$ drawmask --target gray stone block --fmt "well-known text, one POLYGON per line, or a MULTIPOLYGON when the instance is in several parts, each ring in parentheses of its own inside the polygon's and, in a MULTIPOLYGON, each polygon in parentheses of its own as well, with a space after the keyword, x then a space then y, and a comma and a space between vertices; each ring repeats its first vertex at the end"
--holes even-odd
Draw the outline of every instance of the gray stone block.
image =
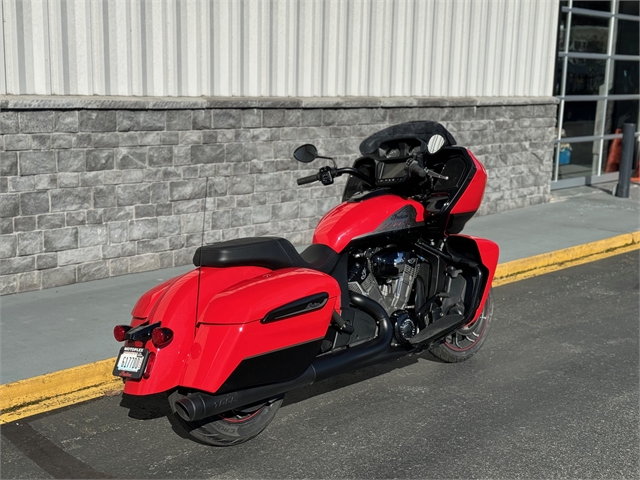
POLYGON ((8 134, 19 133, 19 120, 17 112, 4 112, 0 111, 0 134, 6 135, 8 134))
POLYGON ((141 204, 146 204, 150 203, 150 186, 147 184, 139 185, 134 184, 130 185, 117 185, 116 190, 117 206, 127 206, 141 204))
POLYGON ((173 252, 169 251, 170 252, 161 252, 158 254, 159 266, 160 269, 166 268, 170 268, 174 266, 173 252))
POLYGON ((0 218, 13 217, 19 215, 19 194, 0 194, 0 218))
POLYGON ((18 245, 17 246, 17 256, 31 255, 41 253, 44 251, 43 235, 43 231, 37 231, 33 232, 23 232, 17 234, 18 245))
POLYGON ((185 238, 185 236, 181 235, 176 236, 168 237, 169 242, 169 246, 171 250, 178 250, 184 248, 186 243, 185 238))
POLYGON ((0 258, 8 258, 16 256, 17 252, 17 235, 0 235, 0 258))
POLYGON ((80 186, 85 187, 99 186, 103 184, 104 172, 100 171, 94 171, 92 172, 83 172, 79 173, 80 186))
POLYGON ((250 194, 254 192, 255 184, 255 175, 244 175, 234 178, 233 182, 228 185, 228 195, 241 195, 250 194))
POLYGON ((129 170, 124 170, 122 178, 122 183, 126 184, 133 183, 141 183, 144 181, 146 169, 131 169, 129 170))
POLYGON ((86 155, 85 150, 66 150, 66 151, 57 151, 57 168, 59 172, 80 172, 86 170, 86 155))
POLYGON ((130 258, 129 267, 129 273, 134 273, 147 271, 154 270, 159 268, 159 264, 158 255, 154 253, 149 254, 141 255, 130 258))
POLYGON ((38 215, 37 218, 37 228, 41 230, 47 230, 59 228, 63 228, 65 225, 65 213, 56 213, 52 214, 38 215))
POLYGON ((55 111, 55 119, 54 132, 78 132, 79 123, 78 122, 78 111, 55 111))
POLYGON ((201 130, 210 129, 212 126, 212 116, 210 110, 196 110, 192 112, 193 119, 192 123, 193 127, 193 130, 201 130))
MULTIPOLYGON (((14 225, 13 223, 14 219, 12 218, 0 218, 0 234, 4 235, 13 233, 14 231, 14 225)), ((32 218, 30 217, 24 217, 27 218, 32 218)))
POLYGON ((149 218, 147 219, 138 219, 129 221, 129 240, 135 240, 154 239, 158 237, 158 218, 149 218))
POLYGON ((174 262, 175 266, 189 265, 192 264, 193 256, 195 252, 195 248, 188 248, 184 249, 178 250, 174 252, 174 262))
POLYGON ((169 182, 170 193, 169 197, 171 201, 182 200, 187 200, 199 198, 204 198, 206 191, 206 179, 193 179, 191 180, 169 182))
POLYGON ((8 180, 8 192, 18 192, 33 191, 35 188, 35 176, 28 176, 26 177, 10 177, 8 180))
POLYGON ((35 266, 35 257, 31 256, 27 257, 17 257, 6 259, 0 259, 0 276, 13 274, 30 271, 34 270, 35 266))
POLYGON ((47 173, 56 173, 56 157, 54 151, 39 151, 37 152, 20 152, 18 156, 20 175, 27 175, 47 173))
POLYGON ((155 253, 169 250, 169 242, 168 238, 157 238, 159 239, 147 240, 141 240, 137 242, 137 253, 138 255, 150 253, 155 253))
POLYGON ((117 205, 116 186, 112 185, 105 186, 97 186, 93 188, 93 206, 96 208, 100 208, 113 207, 117 205))
POLYGON ((138 132, 125 132, 123 133, 117 133, 118 139, 118 144, 113 146, 119 146, 123 147, 128 146, 138 146, 140 138, 138 132))
POLYGON ((178 132, 161 132, 161 144, 164 145, 177 145, 179 142, 179 137, 178 132))
POLYGON ((109 260, 110 276, 117 276, 129 273, 129 258, 116 258, 109 260))
POLYGON ((134 256, 136 253, 136 243, 134 242, 128 242, 130 243, 125 243, 121 244, 122 257, 123 256, 134 256))
POLYGON ((191 150, 192 146, 179 145, 181 146, 173 146, 173 165, 187 165, 192 163, 192 155, 191 150))
POLYGON ((77 226, 57 229, 47 230, 44 231, 44 252, 56 252, 64 250, 75 249, 78 247, 78 235, 77 226))
POLYGON ((116 147, 120 146, 120 138, 118 133, 112 132, 106 133, 92 133, 92 143, 95 148, 116 147))
POLYGON ((136 148, 126 147, 115 149, 116 161, 116 165, 118 169, 144 169, 147 165, 147 148, 136 148))
POLYGON ((41 270, 57 267, 57 253, 46 253, 44 254, 36 255, 36 269, 41 270))
POLYGON ((41 272, 36 271, 22 273, 17 275, 18 287, 18 292, 25 292, 30 291, 37 290, 41 289, 41 272))
POLYGON ((58 174, 57 178, 58 182, 58 188, 64 188, 75 187, 79 186, 79 175, 80 174, 76 173, 63 172, 58 174))
POLYGON ((88 247, 108 244, 107 225, 87 225, 87 226, 78 226, 78 247, 88 247))
POLYGON ((241 121, 242 127, 247 128, 255 128, 262 127, 262 111, 257 109, 249 109, 241 111, 241 121))
POLYGON ((110 132, 117 130, 116 110, 80 110, 78 113, 79 131, 86 132, 110 132))
POLYGON ((184 234, 194 233, 198 233, 202 232, 203 226, 203 213, 188 213, 180 215, 181 225, 181 232, 184 234))
POLYGON ((179 143, 187 145, 195 145, 203 143, 202 138, 202 132, 196 131, 185 131, 183 132, 179 132, 179 143))
POLYGON ((281 127, 286 125, 285 118, 285 110, 281 109, 268 109, 263 111, 263 127, 281 127))
POLYGON ((77 282, 83 282, 107 278, 110 276, 108 261, 104 261, 100 261, 83 264, 77 267, 77 282))
POLYGON ((57 188, 57 175, 49 174, 43 175, 35 175, 35 190, 48 190, 52 189, 57 188))
POLYGON ((79 211, 76 211, 65 213, 66 226, 74 226, 85 225, 87 222, 87 212, 83 210, 79 211))
POLYGON ((51 206, 50 208, 51 212, 56 212, 78 210, 91 208, 92 191, 91 188, 84 187, 71 189, 67 188, 63 189, 55 189, 50 191, 51 206))
POLYGON ((128 234, 128 222, 124 221, 118 222, 112 222, 108 224, 109 234, 109 243, 120 243, 129 241, 128 234))
POLYGON ((222 145, 211 144, 209 145, 194 145, 190 147, 190 164, 203 164, 220 163, 225 160, 225 147, 222 145))
POLYGON ((0 277, 0 296, 12 294, 17 293, 17 275, 5 275, 0 277))
POLYGON ((64 267, 50 269, 42 271, 42 288, 51 288, 76 283, 76 267, 72 265, 64 267))
POLYGON ((148 204, 146 205, 136 205, 134 213, 136 219, 141 218, 156 217, 156 205, 152 204, 148 204))
POLYGON ((72 141, 72 148, 92 148, 92 137, 90 133, 79 133, 74 135, 72 141))
POLYGON ((0 176, 14 176, 18 175, 18 157, 17 153, 13 152, 0 152, 0 176))
POLYGON ((173 162, 173 148, 169 146, 154 146, 148 148, 148 163, 150 167, 171 165, 173 162))
POLYGON ((20 194, 20 209, 22 215, 33 215, 47 213, 50 211, 49 192, 32 192, 30 193, 24 193, 20 194))
POLYGON ((52 143, 50 134, 37 134, 35 135, 31 135, 31 148, 34 150, 47 150, 51 149, 51 143, 52 143))
POLYGON ((23 111, 19 113, 20 132, 25 133, 33 133, 52 132, 54 127, 54 111, 23 111))
POLYGON ((181 232, 181 224, 179 216, 171 216, 169 217, 158 217, 158 232, 160 237, 167 237, 179 235, 181 232))
POLYGON ((255 225, 256 224, 260 224, 267 223, 271 221, 271 207, 267 205, 256 205, 252 207, 252 214, 250 223, 255 225))
POLYGON ((242 119, 241 110, 224 109, 212 110, 212 124, 211 126, 215 129, 225 129, 240 128, 242 125, 242 119))
POLYGON ((191 130, 192 126, 192 114, 191 110, 168 110, 166 113, 166 130, 191 130))
POLYGON ((4 135, 4 147, 7 151, 30 150, 32 143, 32 136, 25 134, 17 134, 13 135, 4 135))
POLYGON ((165 130, 165 111, 133 111, 121 110, 117 112, 117 131, 150 131, 165 130))
POLYGON ((71 265, 100 260, 102 257, 102 251, 100 245, 91 247, 68 250, 58 252, 58 265, 61 266, 71 265))

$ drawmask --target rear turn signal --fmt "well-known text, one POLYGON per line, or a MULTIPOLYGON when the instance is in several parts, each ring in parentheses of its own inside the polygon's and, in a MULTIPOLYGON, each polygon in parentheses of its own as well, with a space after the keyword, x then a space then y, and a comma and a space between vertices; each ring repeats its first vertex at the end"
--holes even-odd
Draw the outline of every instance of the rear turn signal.
POLYGON ((157 328, 152 331, 151 336, 152 342, 156 348, 161 348, 169 344, 173 337, 173 332, 168 328, 157 328))
POLYGON ((120 342, 124 341, 127 333, 132 327, 128 325, 117 325, 114 329, 113 333, 116 341, 120 342))

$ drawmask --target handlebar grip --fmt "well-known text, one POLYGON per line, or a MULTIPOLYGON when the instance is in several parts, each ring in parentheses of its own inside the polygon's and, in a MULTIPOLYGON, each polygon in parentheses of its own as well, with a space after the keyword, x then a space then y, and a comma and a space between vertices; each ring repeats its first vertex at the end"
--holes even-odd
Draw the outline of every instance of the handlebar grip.
POLYGON ((414 161, 409 164, 407 169, 410 174, 414 174, 419 176, 419 177, 423 178, 427 176, 427 174, 426 170, 421 167, 418 163, 414 161))
POLYGON ((297 179, 297 183, 298 185, 302 185, 315 182, 316 181, 318 181, 318 174, 315 174, 297 179))

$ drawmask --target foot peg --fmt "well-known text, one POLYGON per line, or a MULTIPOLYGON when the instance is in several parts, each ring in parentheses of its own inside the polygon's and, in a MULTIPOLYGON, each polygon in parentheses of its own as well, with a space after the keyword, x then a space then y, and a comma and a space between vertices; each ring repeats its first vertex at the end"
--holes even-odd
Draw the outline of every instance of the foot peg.
POLYGON ((332 319, 333 323, 337 325, 339 331, 344 333, 351 334, 355 331, 353 326, 346 323, 338 313, 334 310, 332 314, 332 319))
POLYGON ((437 340, 456 330, 461 327, 464 320, 463 315, 448 315, 441 318, 430 324, 416 335, 409 339, 410 344, 415 346, 437 340))

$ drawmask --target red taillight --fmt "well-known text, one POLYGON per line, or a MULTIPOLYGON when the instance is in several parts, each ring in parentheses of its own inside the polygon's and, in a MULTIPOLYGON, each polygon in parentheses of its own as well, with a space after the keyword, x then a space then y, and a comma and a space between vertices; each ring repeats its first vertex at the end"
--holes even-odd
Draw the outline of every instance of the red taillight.
POLYGON ((116 341, 120 342, 124 341, 127 333, 132 327, 127 325, 117 325, 114 329, 113 333, 116 340, 116 341))
POLYGON ((156 355, 154 352, 150 352, 148 358, 147 363, 144 374, 143 373, 143 378, 148 379, 151 373, 154 363, 155 363, 156 355))
POLYGON ((164 347, 170 343, 173 337, 173 332, 168 328, 157 328, 152 331, 151 335, 152 341, 155 347, 160 348, 164 347))

